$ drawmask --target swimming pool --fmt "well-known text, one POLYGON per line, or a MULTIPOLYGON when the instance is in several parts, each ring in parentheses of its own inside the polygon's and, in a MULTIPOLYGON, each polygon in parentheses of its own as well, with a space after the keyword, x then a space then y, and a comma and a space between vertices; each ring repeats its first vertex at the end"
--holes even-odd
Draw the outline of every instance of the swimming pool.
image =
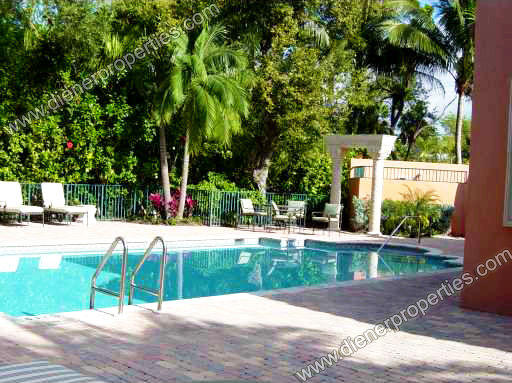
MULTIPOLYGON (((378 245, 364 244, 337 244, 307 241, 302 248, 276 246, 275 242, 260 240, 260 244, 218 248, 190 248, 174 249, 169 245, 165 284, 165 301, 306 286, 312 286, 340 281, 361 280, 378 277, 435 271, 455 267, 444 258, 430 256, 424 250, 401 247, 387 247, 381 254, 380 259, 370 252, 377 250, 378 245)), ((85 310, 89 308, 90 288, 91 279, 104 253, 65 253, 48 250, 43 254, 17 255, 0 255, 0 312, 17 317, 85 310)), ((160 256, 161 251, 155 250, 139 272, 136 282, 141 285, 156 288, 158 283, 160 256)), ((117 253, 107 263, 97 282, 98 286, 117 291, 120 279, 121 256, 117 253)), ((96 308, 106 308, 118 305, 116 298, 100 294, 96 294, 96 308)), ((128 278, 142 255, 142 251, 130 251, 127 272, 128 278)), ((142 291, 136 291, 134 303, 138 304, 156 302, 156 298, 142 291)))

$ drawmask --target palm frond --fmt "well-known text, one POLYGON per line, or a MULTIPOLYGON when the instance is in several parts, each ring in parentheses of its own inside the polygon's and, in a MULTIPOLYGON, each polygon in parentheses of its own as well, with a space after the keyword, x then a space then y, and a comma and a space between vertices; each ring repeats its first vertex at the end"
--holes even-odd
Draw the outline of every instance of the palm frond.
POLYGON ((323 26, 313 21, 308 21, 304 24, 303 29, 309 37, 314 39, 317 45, 322 48, 328 48, 330 45, 330 37, 327 29, 323 26))

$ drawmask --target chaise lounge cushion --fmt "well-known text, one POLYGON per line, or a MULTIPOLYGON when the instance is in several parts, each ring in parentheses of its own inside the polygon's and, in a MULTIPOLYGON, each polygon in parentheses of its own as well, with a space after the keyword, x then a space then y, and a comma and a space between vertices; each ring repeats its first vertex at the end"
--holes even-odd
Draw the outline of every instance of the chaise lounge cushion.
POLYGON ((89 210, 85 207, 75 206, 70 206, 66 205, 65 201, 64 190, 63 185, 59 183, 42 183, 41 188, 43 199, 43 203, 46 211, 54 213, 71 214, 87 214, 89 210))
POLYGON ((8 213, 21 214, 28 215, 32 214, 36 215, 43 214, 44 210, 43 208, 35 206, 29 206, 23 205, 25 206, 8 206, 1 209, 1 212, 8 213))
POLYGON ((33 206, 23 205, 23 201, 22 194, 21 185, 17 182, 0 181, 0 212, 8 213, 21 214, 43 214, 43 209, 37 206, 33 206))
POLYGON ((35 362, 20 364, 0 366, 0 383, 105 383, 98 379, 86 376, 62 366, 57 365, 53 365, 46 361, 37 361, 35 362))

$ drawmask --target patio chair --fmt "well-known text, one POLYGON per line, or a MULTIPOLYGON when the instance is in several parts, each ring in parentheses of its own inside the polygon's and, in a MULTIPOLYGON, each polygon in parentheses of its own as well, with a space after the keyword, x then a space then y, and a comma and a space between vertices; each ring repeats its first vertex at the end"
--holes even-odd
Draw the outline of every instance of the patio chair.
POLYGON ((300 201, 288 200, 287 203, 287 210, 288 214, 292 214, 297 222, 302 224, 305 225, 306 205, 306 201, 300 201))
POLYGON ((36 206, 23 205, 23 199, 21 185, 17 182, 12 182, 0 181, 0 214, 14 214, 18 216, 20 222, 22 222, 23 215, 24 216, 28 217, 28 222, 30 222, 30 215, 41 215, 43 219, 43 227, 44 225, 44 212, 43 208, 36 206))
POLYGON ((291 222, 295 220, 295 216, 290 214, 283 214, 277 204, 273 201, 272 202, 272 207, 273 213, 272 220, 286 228, 286 226, 291 224, 291 222))
POLYGON ((71 217, 75 215, 86 216, 87 227, 89 218, 88 215, 89 210, 87 207, 75 206, 66 206, 63 185, 59 183, 42 183, 41 188, 45 213, 54 214, 61 214, 68 219, 69 224, 71 221, 71 217))
MULTIPOLYGON (((331 231, 331 223, 336 223, 340 231, 341 213, 343 206, 339 204, 325 204, 324 211, 322 212, 312 212, 312 219, 313 223, 323 223, 327 224, 327 228, 329 231, 329 236, 331 231)), ((315 229, 315 226, 313 226, 313 233, 315 229)))
MULTIPOLYGON (((254 207, 251 199, 240 199, 241 211, 240 218, 247 217, 251 217, 253 226, 253 230, 254 230, 255 224, 255 218, 262 217, 268 217, 268 213, 260 211, 256 211, 254 207)), ((266 225, 264 220, 264 222, 264 228, 266 225)))

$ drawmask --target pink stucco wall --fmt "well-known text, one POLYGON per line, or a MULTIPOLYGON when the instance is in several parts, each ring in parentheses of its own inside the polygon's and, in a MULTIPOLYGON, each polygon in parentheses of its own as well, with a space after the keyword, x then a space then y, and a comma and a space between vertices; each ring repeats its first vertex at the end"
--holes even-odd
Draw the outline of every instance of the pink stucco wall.
MULTIPOLYGON (((512 228, 503 227, 503 218, 507 161, 507 146, 508 114, 510 95, 510 82, 512 75, 512 0, 486 0, 477 2, 475 89, 473 100, 473 119, 470 179, 467 192, 465 262, 465 271, 473 273, 476 266, 506 249, 512 250, 512 228)), ((512 262, 509 262, 463 291, 462 296, 462 307, 508 315, 512 315, 512 262)))

